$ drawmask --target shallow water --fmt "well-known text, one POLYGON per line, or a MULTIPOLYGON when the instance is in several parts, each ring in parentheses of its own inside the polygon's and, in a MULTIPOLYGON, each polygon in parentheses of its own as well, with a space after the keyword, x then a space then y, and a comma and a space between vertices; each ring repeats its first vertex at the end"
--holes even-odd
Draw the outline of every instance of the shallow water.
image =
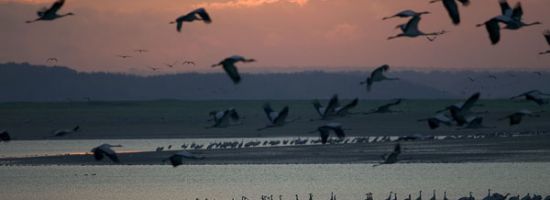
POLYGON ((433 188, 438 191, 438 199, 442 199, 442 191, 446 190, 450 200, 467 195, 469 191, 474 192, 474 196, 479 199, 485 196, 488 187, 497 192, 517 194, 534 193, 546 195, 550 194, 550 163, 466 163, 462 164, 398 164, 374 168, 369 165, 360 164, 302 165, 252 165, 182 166, 175 168, 166 166, 0 166, 0 198, 5 199, 27 199, 62 200, 77 199, 81 200, 92 199, 196 199, 240 199, 241 195, 258 200, 261 194, 273 194, 276 200, 279 194, 283 196, 283 200, 295 199, 294 194, 299 194, 301 199, 307 199, 307 193, 314 193, 314 199, 330 199, 330 192, 334 192, 338 199, 364 199, 365 192, 374 192, 374 199, 384 199, 390 190, 398 193, 398 199, 404 199, 405 195, 411 193, 416 197, 418 190, 423 190, 424 199, 431 197, 433 188))
MULTIPOLYGON (((262 138, 243 138, 239 139, 235 138, 205 138, 183 139, 123 139, 71 140, 28 140, 12 141, 8 143, 0 143, 0 158, 17 157, 26 157, 52 155, 73 154, 78 154, 88 152, 93 148, 103 143, 114 144, 123 144, 122 148, 116 148, 116 152, 155 151, 157 147, 163 147, 165 151, 169 145, 173 145, 170 150, 176 150, 183 149, 182 144, 186 145, 186 149, 191 149, 190 144, 203 145, 202 149, 206 149, 210 143, 237 142, 241 143, 256 142, 262 142, 256 147, 287 146, 291 146, 290 141, 299 139, 308 141, 303 145, 311 145, 313 140, 319 140, 319 137, 264 137, 262 138), (282 143, 275 145, 268 144, 264 145, 264 141, 283 141, 285 140, 290 142, 286 145, 282 143)), ((370 142, 375 142, 383 138, 381 137, 360 137, 366 139, 370 142)), ((347 140, 352 142, 355 137, 348 137, 347 140)), ((397 135, 388 139, 394 140, 398 139, 397 135)), ((438 137, 438 139, 444 139, 444 137, 438 137)))

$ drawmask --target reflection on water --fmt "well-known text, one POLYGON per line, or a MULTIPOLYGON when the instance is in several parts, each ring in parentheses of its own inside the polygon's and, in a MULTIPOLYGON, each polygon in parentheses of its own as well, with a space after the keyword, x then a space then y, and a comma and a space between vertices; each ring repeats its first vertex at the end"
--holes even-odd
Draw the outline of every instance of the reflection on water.
POLYGON ((186 199, 191 200, 196 198, 221 199, 240 199, 241 195, 258 200, 261 194, 273 194, 277 200, 279 194, 283 195, 283 200, 294 200, 294 194, 299 194, 302 199, 307 199, 307 194, 312 192, 315 199, 329 199, 330 192, 334 192, 338 199, 352 199, 363 200, 365 192, 374 192, 374 199, 384 199, 390 190, 398 193, 398 199, 403 199, 410 193, 416 198, 418 190, 424 190, 424 199, 430 199, 433 188, 438 190, 438 199, 442 199, 442 191, 446 189, 450 200, 466 195, 471 190, 478 199, 485 197, 488 187, 497 192, 516 194, 535 193, 545 195, 550 194, 550 163, 468 163, 464 164, 399 164, 373 168, 369 165, 358 164, 304 165, 271 165, 185 166, 174 168, 167 166, 48 166, 28 167, 6 166, 0 167, 0 196, 4 199, 24 199, 67 200, 77 199, 81 200, 92 199, 186 199))
MULTIPOLYGON (((305 142, 300 145, 309 145, 316 141, 320 141, 320 137, 282 137, 272 138, 264 137, 262 138, 244 138, 240 139, 232 138, 205 138, 183 139, 133 139, 89 140, 32 140, 12 141, 8 143, 0 143, 0 158, 13 157, 21 157, 68 154, 79 154, 84 152, 88 152, 93 148, 103 143, 116 144, 122 144, 123 148, 117 148, 117 152, 155 151, 157 147, 164 147, 164 150, 168 150, 168 146, 172 146, 171 150, 185 149, 195 149, 190 146, 193 144, 203 147, 200 149, 207 149, 209 144, 216 143, 254 143, 254 147, 285 146, 294 145, 294 141, 305 142), (276 144, 268 143, 272 141, 282 142, 276 144), (289 143, 282 143, 284 141, 289 143)), ((356 142, 359 140, 365 140, 365 142, 376 142, 382 139, 393 140, 399 139, 395 136, 376 137, 347 137, 345 141, 338 142, 356 142)))

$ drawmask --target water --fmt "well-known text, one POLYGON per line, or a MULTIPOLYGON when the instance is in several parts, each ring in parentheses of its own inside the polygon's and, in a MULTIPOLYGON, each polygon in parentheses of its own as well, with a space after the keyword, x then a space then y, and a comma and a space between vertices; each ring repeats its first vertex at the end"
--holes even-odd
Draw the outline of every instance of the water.
MULTIPOLYGON (((183 149, 181 145, 183 144, 187 145, 187 149, 191 149, 189 146, 194 143, 198 145, 203 145, 202 149, 206 149, 209 144, 222 142, 241 142, 245 143, 250 142, 262 142, 262 144, 257 147, 264 147, 273 146, 269 144, 263 145, 264 141, 278 140, 277 141, 298 139, 311 141, 312 140, 318 140, 318 137, 280 137, 276 138, 243 138, 239 139, 235 138, 204 138, 182 139, 101 139, 79 140, 29 140, 11 141, 8 143, 0 143, 0 158, 15 157, 22 157, 43 156, 52 155, 75 154, 90 152, 91 149, 101 144, 107 143, 110 144, 122 144, 124 147, 117 148, 117 152, 155 151, 157 147, 164 147, 164 150, 168 150, 167 147, 172 144, 171 150, 183 149)), ((286 145, 280 144, 278 146, 284 146, 286 145)))
POLYGON ((446 190, 450 200, 467 195, 469 191, 474 192, 474 196, 480 199, 485 196, 488 188, 501 193, 521 194, 534 193, 546 195, 550 194, 550 163, 466 163, 464 164, 399 164, 374 168, 369 165, 357 164, 307 165, 226 165, 182 166, 175 168, 167 166, 8 166, 0 167, 0 198, 5 199, 83 200, 92 199, 133 199, 137 200, 164 199, 233 199, 240 199, 241 195, 258 200, 261 194, 273 194, 277 200, 279 194, 283 195, 283 200, 290 199, 294 200, 294 194, 299 194, 301 199, 307 199, 307 193, 314 193, 314 199, 329 199, 330 192, 334 192, 338 199, 364 199, 365 192, 374 192, 374 199, 384 199, 390 190, 398 193, 398 198, 402 199, 411 192, 416 199, 418 190, 423 190, 424 199, 431 197, 433 188, 438 191, 438 199, 442 199, 442 191, 446 190))
MULTIPOLYGON (((256 147, 290 146, 297 145, 291 142, 298 140, 307 141, 298 145, 320 145, 319 141, 320 137, 264 137, 262 138, 203 138, 181 139, 99 139, 77 140, 27 140, 11 141, 8 143, 0 143, 0 158, 29 157, 74 154, 81 154, 89 151, 93 148, 103 143, 114 144, 120 144, 124 147, 117 148, 117 152, 133 152, 154 151, 159 147, 164 147, 164 150, 199 149, 208 149, 209 144, 218 143, 234 143, 234 142, 246 144, 250 142, 259 142, 260 144, 256 146, 250 146, 250 148, 256 147), (191 144, 201 145, 203 148, 191 148, 191 144), (263 143, 274 141, 281 142, 277 144, 263 143), (286 144, 281 141, 289 141, 286 144), (171 145, 171 149, 166 148, 171 145)), ((348 137, 344 140, 339 140, 336 138, 329 139, 329 143, 337 143, 350 142, 348 143, 366 142, 370 143, 383 142, 386 140, 395 141, 399 139, 399 136, 372 136, 370 137, 348 137)), ((434 140, 441 140, 450 139, 448 136, 434 136, 434 140)), ((239 148, 237 147, 225 147, 228 148, 239 148)))

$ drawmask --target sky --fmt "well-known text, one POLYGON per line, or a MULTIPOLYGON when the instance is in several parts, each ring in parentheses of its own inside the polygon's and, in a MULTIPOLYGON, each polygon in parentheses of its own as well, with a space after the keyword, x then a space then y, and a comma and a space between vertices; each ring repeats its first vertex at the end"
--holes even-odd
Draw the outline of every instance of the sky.
MULTIPOLYGON (((0 62, 28 62, 32 64, 68 66, 79 71, 98 71, 143 74, 189 72, 204 72, 219 71, 209 66, 231 55, 240 55, 256 59, 256 63, 238 65, 242 71, 268 71, 273 72, 294 70, 370 68, 385 64, 392 65, 394 69, 443 70, 467 69, 471 70, 550 69, 550 56, 539 56, 538 52, 550 49, 542 35, 543 30, 550 29, 550 0, 522 0, 525 22, 540 21, 544 24, 515 31, 504 30, 500 44, 491 46, 484 28, 476 28, 475 24, 481 23, 500 13, 497 0, 474 0, 469 7, 461 7, 462 22, 458 27, 452 24, 441 3, 429 4, 429 0, 205 0, 68 0, 59 13, 72 12, 76 15, 53 21, 28 24, 23 22, 36 18, 36 11, 42 7, 51 5, 52 0, 0 0, 0 62), (380 19, 405 9, 432 12, 421 20, 420 29, 426 32, 445 30, 449 32, 431 42, 422 37, 387 40, 387 37, 400 33, 394 26, 406 23, 407 19, 394 19, 384 21, 380 19), (211 15, 214 23, 208 24, 197 22, 184 24, 182 32, 178 33, 170 21, 198 7, 204 7, 211 15), (191 59, 197 66, 177 64, 173 69, 164 65, 191 59), (59 59, 58 64, 45 61, 51 56, 59 59), (134 49, 148 49, 148 53, 136 54, 134 49), (115 55, 132 55, 130 59, 121 59, 115 55), (163 69, 154 72, 148 67, 159 67, 163 69)), ((517 0, 509 0, 512 5, 517 0)))

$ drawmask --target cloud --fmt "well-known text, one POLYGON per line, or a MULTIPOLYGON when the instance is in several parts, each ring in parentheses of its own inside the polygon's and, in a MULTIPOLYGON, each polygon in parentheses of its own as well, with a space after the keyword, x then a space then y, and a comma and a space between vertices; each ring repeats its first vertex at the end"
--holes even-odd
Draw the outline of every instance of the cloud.
POLYGON ((282 2, 285 2, 295 4, 302 6, 306 5, 309 1, 310 0, 232 0, 224 2, 204 3, 197 4, 193 7, 206 7, 216 9, 232 8, 253 7, 261 6, 271 4, 282 2))
POLYGON ((330 30, 325 33, 324 35, 326 39, 337 41, 341 40, 346 41, 351 41, 355 40, 359 38, 359 32, 358 27, 350 24, 344 23, 346 24, 339 24, 334 27, 330 30))
POLYGON ((49 0, 0 0, 0 3, 14 3, 31 4, 45 4, 52 3, 55 1, 49 0))

